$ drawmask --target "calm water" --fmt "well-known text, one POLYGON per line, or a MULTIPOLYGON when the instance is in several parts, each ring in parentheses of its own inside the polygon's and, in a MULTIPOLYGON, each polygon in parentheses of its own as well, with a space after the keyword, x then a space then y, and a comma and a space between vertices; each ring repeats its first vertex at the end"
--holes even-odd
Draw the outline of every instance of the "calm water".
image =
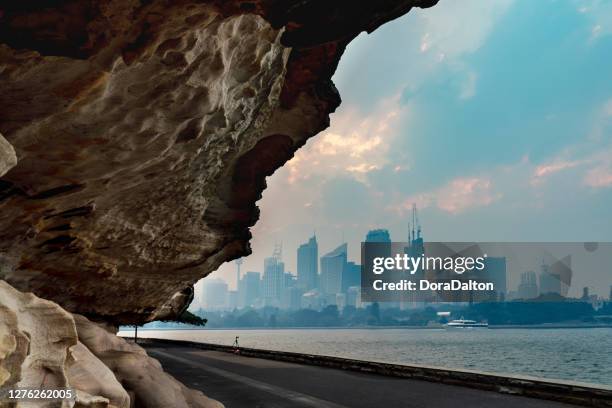
MULTIPOLYGON (((248 347, 326 355, 403 364, 416 364, 441 367, 460 368, 508 374, 516 374, 612 385, 612 328, 596 329, 520 329, 486 330, 462 332, 440 330, 382 329, 322 329, 234 330, 140 330, 138 336, 186 340, 231 345, 235 336, 240 336, 240 346, 248 347)), ((130 332, 120 332, 125 335, 130 332)))

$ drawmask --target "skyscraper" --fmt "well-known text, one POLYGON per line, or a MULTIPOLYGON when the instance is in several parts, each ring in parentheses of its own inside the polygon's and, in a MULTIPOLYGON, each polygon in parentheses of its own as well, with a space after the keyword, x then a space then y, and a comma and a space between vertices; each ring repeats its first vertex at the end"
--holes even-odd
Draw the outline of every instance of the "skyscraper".
POLYGON ((318 273, 318 245, 316 240, 316 236, 313 236, 305 243, 299 246, 297 252, 297 264, 298 286, 302 289, 306 291, 313 289, 317 287, 318 273))
POLYGON ((494 285, 494 291, 498 300, 504 299, 507 293, 507 274, 506 257, 487 257, 484 262, 485 268, 483 276, 485 281, 492 282, 494 285))
POLYGON ((225 309, 227 306, 228 286, 226 282, 221 279, 205 279, 203 286, 203 297, 201 303, 207 310, 216 310, 225 309))
POLYGON ((539 280, 540 294, 561 294, 561 289, 560 280, 549 271, 549 266, 543 263, 541 266, 541 271, 539 276, 539 280))
POLYGON ((347 262, 344 272, 342 276, 342 292, 346 293, 349 287, 357 286, 361 286, 361 266, 352 262, 347 262))
POLYGON ((285 276, 284 269, 284 264, 277 255, 264 259, 264 271, 262 284, 263 288, 263 297, 267 305, 278 305, 282 291, 284 287, 285 276))
POLYGON ((253 307, 258 299, 261 297, 261 281, 259 272, 255 272, 249 271, 242 277, 240 285, 239 303, 241 307, 253 307))
POLYGON ((262 280, 262 296, 265 305, 270 305, 279 306, 280 298, 284 285, 285 275, 284 268, 284 264, 282 261, 282 244, 276 244, 272 256, 264 259, 264 270, 262 280))
MULTIPOLYGON (((367 232, 365 240, 362 244, 361 253, 362 251, 362 266, 367 271, 371 271, 374 264, 374 259, 379 257, 386 258, 391 256, 391 239, 388 230, 384 229, 375 229, 367 232)), ((365 291, 362 295, 367 299, 369 295, 374 295, 371 288, 376 275, 371 273, 365 273, 362 277, 362 287, 365 291)))
POLYGON ((321 290, 324 295, 334 295, 342 291, 342 277, 347 265, 347 244, 344 243, 329 253, 321 257, 321 290))
POLYGON ((534 271, 529 271, 521 273, 520 283, 518 287, 518 298, 525 300, 537 298, 538 294, 538 287, 537 282, 536 275, 534 271))
POLYGON ((571 256, 567 256, 561 259, 554 259, 548 264, 543 262, 541 266, 540 281, 540 294, 557 294, 566 297, 572 280, 571 260, 571 256))
POLYGON ((374 230, 369 230, 366 236, 366 242, 370 242, 389 243, 391 242, 390 236, 388 230, 384 229, 378 229, 374 230))

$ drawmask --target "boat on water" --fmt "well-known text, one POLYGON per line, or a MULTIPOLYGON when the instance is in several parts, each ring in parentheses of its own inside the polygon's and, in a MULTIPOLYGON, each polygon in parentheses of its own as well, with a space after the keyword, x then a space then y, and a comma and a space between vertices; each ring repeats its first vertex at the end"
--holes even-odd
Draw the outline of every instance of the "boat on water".
POLYGON ((473 320, 470 320, 462 318, 457 320, 453 320, 446 324, 445 327, 448 330, 463 330, 484 329, 488 329, 488 323, 484 322, 477 322, 473 320))

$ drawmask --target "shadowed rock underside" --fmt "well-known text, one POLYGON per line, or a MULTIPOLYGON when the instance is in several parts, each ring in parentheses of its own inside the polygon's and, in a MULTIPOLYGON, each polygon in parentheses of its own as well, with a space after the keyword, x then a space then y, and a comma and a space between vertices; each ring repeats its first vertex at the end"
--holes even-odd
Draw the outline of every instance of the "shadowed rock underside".
POLYGON ((193 298, 192 285, 222 263, 249 253, 250 228, 258 218, 256 203, 265 187, 265 178, 284 164, 305 141, 329 125, 329 115, 341 101, 330 79, 344 49, 353 38, 407 12, 412 6, 429 7, 436 0, 326 1, 141 1, 48 0, 41 1, 0 2, 0 134, 0 171, 9 171, 0 178, 0 277, 18 289, 55 301, 69 311, 114 324, 139 323, 180 314, 193 298))

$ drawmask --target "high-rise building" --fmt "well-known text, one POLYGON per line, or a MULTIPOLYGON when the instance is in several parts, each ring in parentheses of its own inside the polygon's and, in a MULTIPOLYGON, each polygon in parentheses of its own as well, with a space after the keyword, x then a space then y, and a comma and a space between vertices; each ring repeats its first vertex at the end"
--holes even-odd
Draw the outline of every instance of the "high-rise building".
MULTIPOLYGON (((412 221, 408 226, 408 245, 403 252, 412 258, 419 258, 425 254, 424 240, 421 233, 421 228, 418 217, 416 204, 412 204, 412 221)), ((404 292, 401 294, 402 300, 399 307, 403 310, 411 308, 418 307, 419 302, 429 301, 436 294, 432 291, 418 291, 414 292, 404 292)), ((426 278, 423 267, 419 267, 409 273, 401 271, 396 279, 409 279, 413 281, 418 281, 426 278)))
POLYGON ((249 271, 242 278, 240 284, 239 303, 240 307, 253 307, 261 296, 261 281, 259 272, 255 272, 249 271))
POLYGON ((238 291, 232 290, 231 290, 227 292, 227 307, 229 310, 233 310, 237 308, 238 306, 238 291))
POLYGON ((556 259, 548 264, 543 262, 541 266, 540 279, 540 294, 557 294, 566 297, 572 280, 571 260, 571 256, 567 256, 561 259, 556 259))
POLYGON ((295 276, 290 272, 285 272, 284 274, 284 278, 282 284, 281 291, 287 288, 295 287, 297 285, 297 281, 295 276))
POLYGON ((492 282, 494 285, 495 294, 498 300, 504 299, 507 293, 507 280, 506 257, 487 257, 484 262, 485 266, 484 273, 484 277, 485 281, 492 282))
MULTIPOLYGON (((365 240, 362 244, 361 253, 362 251, 362 266, 366 271, 371 271, 373 267, 375 258, 386 258, 391 256, 391 239, 388 230, 384 229, 375 229, 367 232, 365 240)), ((364 293, 361 294, 366 298, 370 295, 375 296, 371 289, 374 279, 377 279, 376 275, 369 273, 365 273, 363 276, 363 283, 364 293)))
POLYGON ((287 287, 283 290, 281 297, 281 308, 291 310, 296 310, 301 308, 301 304, 302 296, 304 292, 299 288, 295 286, 287 287))
POLYGON ((213 279, 205 279, 203 286, 203 298, 201 303, 207 310, 219 310, 227 308, 228 286, 226 282, 221 279, 211 278, 213 279))
POLYGON ((536 274, 534 271, 529 271, 521 273, 520 283, 518 287, 518 291, 517 295, 519 299, 527 300, 536 298, 538 295, 538 288, 536 274))
POLYGON ((370 242, 389 243, 391 242, 390 236, 388 230, 384 229, 378 229, 374 230, 369 230, 366 236, 366 242, 370 242))
POLYGON ((241 266, 244 260, 243 258, 239 258, 234 261, 236 266, 236 291, 239 291, 239 287, 241 278, 241 274, 240 272, 241 266))
POLYGON ((344 243, 329 253, 321 257, 321 271, 320 282, 321 290, 324 295, 333 295, 342 292, 342 277, 347 265, 347 244, 344 243))
POLYGON ((357 308, 361 308, 361 287, 359 286, 351 286, 353 287, 349 287, 346 293, 346 305, 349 306, 353 306, 357 308))
POLYGON ((285 287, 285 278, 284 264, 281 259, 282 251, 281 246, 277 246, 272 257, 265 258, 264 263, 264 271, 262 283, 263 289, 263 297, 266 305, 273 305, 278 306, 283 288, 285 287))
POLYGON ((416 204, 413 203, 412 208, 412 223, 409 223, 408 228, 408 241, 409 245, 407 249, 406 247, 405 253, 412 257, 419 257, 425 254, 424 242, 420 223, 419 221, 416 204))
POLYGON ((318 245, 316 240, 316 236, 313 236, 305 243, 299 246, 297 252, 297 264, 298 286, 302 289, 306 291, 317 288, 318 284, 318 245))
POLYGON ((584 287, 583 290, 583 294, 581 298, 581 300, 585 301, 589 301, 590 299, 589 289, 588 287, 584 287))
POLYGON ((342 275, 342 292, 346 293, 349 287, 356 286, 361 286, 361 266, 352 262, 347 262, 344 272, 342 275))
POLYGON ((285 276, 284 271, 284 263, 275 257, 271 257, 264 260, 264 271, 262 283, 263 289, 263 296, 267 303, 267 304, 271 304, 275 301, 279 301, 282 288, 285 286, 284 283, 285 276))

